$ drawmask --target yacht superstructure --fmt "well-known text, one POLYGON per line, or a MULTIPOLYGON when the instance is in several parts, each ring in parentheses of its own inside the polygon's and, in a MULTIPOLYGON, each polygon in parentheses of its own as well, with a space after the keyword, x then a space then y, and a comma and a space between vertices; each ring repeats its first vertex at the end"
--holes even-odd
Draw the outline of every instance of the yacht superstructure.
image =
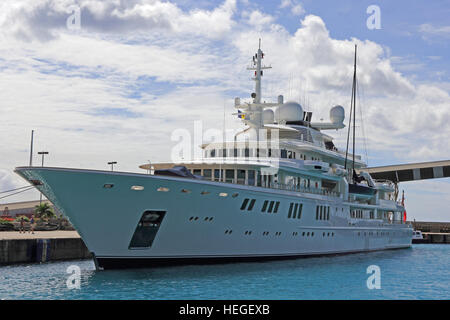
POLYGON ((46 167, 17 167, 16 172, 34 185, 69 218, 94 256, 98 268, 117 268, 173 264, 255 260, 369 251, 410 247, 413 229, 403 219, 404 207, 397 202, 397 190, 392 182, 372 180, 360 156, 348 157, 348 153, 337 149, 332 137, 322 131, 343 129, 345 113, 342 105, 331 108, 329 122, 312 122, 312 112, 304 111, 301 105, 295 102, 285 102, 281 95, 276 103, 263 103, 261 92, 262 71, 270 68, 262 64, 264 54, 259 46, 248 70, 254 71, 255 91, 250 102, 241 103, 239 98, 234 99, 237 115, 247 127, 230 141, 203 144, 201 158, 175 164, 171 162, 141 165, 149 174, 46 167))

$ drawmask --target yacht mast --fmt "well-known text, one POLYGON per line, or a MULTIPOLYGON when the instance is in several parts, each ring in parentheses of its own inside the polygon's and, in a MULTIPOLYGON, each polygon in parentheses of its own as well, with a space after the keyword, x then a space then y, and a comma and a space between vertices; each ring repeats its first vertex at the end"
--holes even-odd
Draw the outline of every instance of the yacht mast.
POLYGON ((356 68, 357 50, 357 46, 355 43, 355 47, 354 66, 353 85, 353 97, 352 95, 353 103, 353 156, 352 161, 353 159, 352 172, 352 177, 355 170, 355 131, 356 123, 355 125, 356 111, 356 68))
POLYGON ((354 70, 352 87, 351 104, 349 120, 349 123, 347 139, 346 155, 345 159, 344 168, 347 169, 348 151, 349 148, 350 132, 352 125, 352 119, 353 121, 353 150, 352 158, 353 162, 352 167, 352 177, 353 175, 355 164, 355 132, 356 102, 356 68, 357 50, 357 46, 355 43, 354 65, 354 70))

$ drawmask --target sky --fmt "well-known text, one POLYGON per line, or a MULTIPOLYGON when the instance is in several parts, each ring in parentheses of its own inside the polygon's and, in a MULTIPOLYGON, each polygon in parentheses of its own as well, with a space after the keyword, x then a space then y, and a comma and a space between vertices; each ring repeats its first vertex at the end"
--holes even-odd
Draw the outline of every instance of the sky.
MULTIPOLYGON (((233 114, 233 99, 237 96, 248 100, 254 85, 246 68, 257 48, 260 37, 265 54, 264 63, 272 66, 263 77, 263 100, 276 101, 277 95, 283 94, 285 99, 300 102, 306 110, 313 112, 313 120, 328 120, 330 107, 340 104, 348 114, 351 91, 354 44, 358 45, 358 90, 357 151, 370 166, 450 159, 450 1, 352 1, 284 0, 262 1, 240 0, 213 1, 105 0, 1 0, 0 8, 0 191, 22 186, 26 183, 12 171, 15 167, 29 164, 31 130, 35 130, 34 164, 41 164, 36 151, 48 151, 44 165, 79 168, 108 169, 107 161, 117 161, 116 170, 142 172, 137 166, 149 162, 168 161, 175 143, 172 134, 177 128, 192 131, 196 120, 202 120, 203 130, 221 127, 236 129, 244 127, 233 114), (372 24, 374 11, 368 9, 372 4, 379 8, 379 25, 372 24)), ((400 190, 405 190, 408 219, 427 221, 450 221, 450 183, 449 178, 401 183, 400 190)), ((39 199, 37 191, 28 191, 9 198, 0 199, 1 203, 39 199)), ((346 129, 331 133, 339 148, 345 148, 346 129)))

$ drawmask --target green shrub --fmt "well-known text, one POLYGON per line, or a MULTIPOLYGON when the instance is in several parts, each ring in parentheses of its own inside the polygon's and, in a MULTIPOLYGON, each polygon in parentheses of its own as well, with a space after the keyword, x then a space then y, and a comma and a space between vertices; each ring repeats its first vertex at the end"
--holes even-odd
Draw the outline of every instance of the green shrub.
POLYGON ((23 217, 25 222, 29 222, 31 220, 26 216, 17 216, 15 220, 16 222, 20 222, 22 217, 23 217))
POLYGON ((9 226, 14 226, 12 222, 11 224, 11 222, 0 218, 0 224, 4 226, 11 225, 9 226))

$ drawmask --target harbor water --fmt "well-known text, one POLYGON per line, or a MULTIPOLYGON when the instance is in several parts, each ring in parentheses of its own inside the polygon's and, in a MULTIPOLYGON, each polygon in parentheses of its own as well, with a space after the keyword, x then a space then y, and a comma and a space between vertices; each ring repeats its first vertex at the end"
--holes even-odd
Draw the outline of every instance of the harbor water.
POLYGON ((6 300, 11 299, 450 299, 450 276, 448 268, 450 264, 450 245, 426 244, 419 244, 406 249, 335 256, 255 263, 243 263, 212 265, 199 265, 145 269, 96 271, 92 260, 69 261, 61 262, 0 267, 0 299, 6 300), (366 272, 369 266, 377 266, 380 272, 380 288, 369 289, 367 281, 374 274, 366 272), (81 272, 79 278, 79 289, 69 284, 78 283, 67 280, 75 274, 67 272, 69 267, 76 265, 81 272))

